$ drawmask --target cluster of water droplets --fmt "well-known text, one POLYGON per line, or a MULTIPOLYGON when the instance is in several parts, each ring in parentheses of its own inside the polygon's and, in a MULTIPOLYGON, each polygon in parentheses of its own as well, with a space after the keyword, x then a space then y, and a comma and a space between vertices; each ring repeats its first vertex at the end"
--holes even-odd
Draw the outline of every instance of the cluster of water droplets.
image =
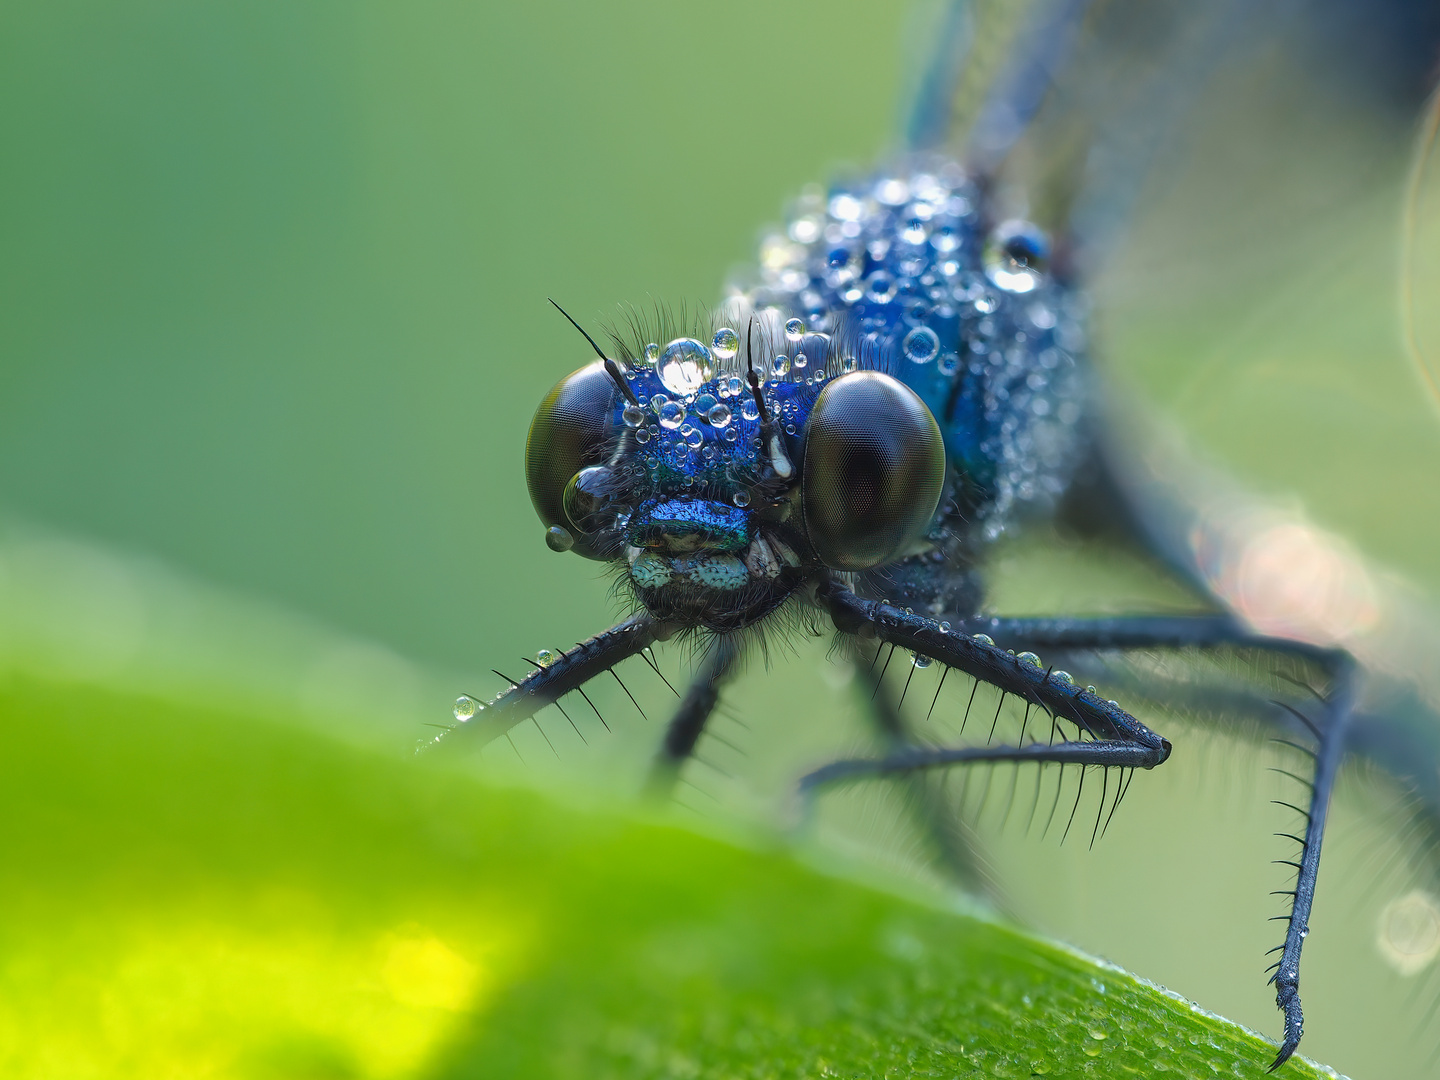
POLYGON ((744 388, 741 379, 725 372, 725 366, 737 353, 738 337, 732 328, 720 328, 708 344, 696 337, 677 337, 664 345, 649 342, 632 362, 629 380, 637 401, 622 408, 622 420, 642 449, 644 463, 654 477, 662 467, 673 473, 693 474, 721 456, 718 446, 736 443, 741 437, 741 425, 735 421, 739 395, 744 388))
POLYGON ((957 164, 934 161, 803 194, 784 228, 762 241, 758 280, 742 292, 754 310, 774 307, 798 314, 812 331, 848 330, 861 356, 901 378, 923 397, 947 431, 947 442, 994 492, 980 512, 984 534, 998 537, 1018 504, 1051 505, 1068 484, 1087 389, 1076 359, 1084 352, 1083 305, 1049 270, 1049 240, 1037 226, 1016 218, 993 224, 985 196, 957 164))
MULTIPOLYGON (((859 366, 857 359, 843 357, 829 335, 813 331, 801 320, 773 310, 736 312, 746 317, 744 337, 733 325, 719 326, 706 341, 698 336, 676 337, 667 343, 649 342, 630 359, 627 377, 637 400, 621 407, 621 420, 633 434, 650 477, 697 488, 713 486, 746 471, 760 456, 761 409, 749 379, 753 369, 766 410, 788 436, 801 432, 810 405, 828 378, 859 366)), ((749 504, 748 492, 736 490, 732 502, 741 506, 749 504)))

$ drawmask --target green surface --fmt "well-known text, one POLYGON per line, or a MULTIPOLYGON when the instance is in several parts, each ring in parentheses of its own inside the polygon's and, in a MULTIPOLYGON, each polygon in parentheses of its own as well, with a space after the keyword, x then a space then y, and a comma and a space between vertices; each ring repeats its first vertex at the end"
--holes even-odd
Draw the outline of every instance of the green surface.
MULTIPOLYGON (((14 678, 0 692, 0 846, 0 1070, 6 1077, 258 1077, 670 1077, 1263 1076, 1271 1046, 1122 974, 998 924, 936 909, 805 868, 780 848, 740 847, 603 809, 567 809, 528 792, 494 790, 457 771, 347 750, 278 721, 14 678)), ((1318 1075, 1298 1061, 1280 1075, 1318 1075)))

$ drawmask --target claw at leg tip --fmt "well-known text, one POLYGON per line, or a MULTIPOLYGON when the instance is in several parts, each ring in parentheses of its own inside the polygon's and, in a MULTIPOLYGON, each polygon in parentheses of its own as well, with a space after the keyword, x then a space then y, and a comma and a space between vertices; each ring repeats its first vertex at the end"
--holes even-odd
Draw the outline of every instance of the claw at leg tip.
POLYGON ((1287 1039, 1282 1045, 1275 1059, 1272 1063, 1267 1071, 1273 1073, 1277 1070, 1287 1061, 1288 1061, 1298 1047, 1298 1040, 1292 1042, 1287 1039))

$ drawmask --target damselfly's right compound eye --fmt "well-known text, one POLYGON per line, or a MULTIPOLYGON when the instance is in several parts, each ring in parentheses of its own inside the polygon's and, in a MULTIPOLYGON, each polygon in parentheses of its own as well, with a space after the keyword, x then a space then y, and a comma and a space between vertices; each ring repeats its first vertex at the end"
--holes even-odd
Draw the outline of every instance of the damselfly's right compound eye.
POLYGON ((882 372, 864 371, 844 375, 827 385, 816 400, 807 423, 802 494, 806 531, 816 553, 825 565, 845 571, 869 569, 900 557, 922 538, 936 511, 945 476, 945 450, 939 426, 922 400, 908 387, 882 372))
POLYGON ((567 513, 567 502, 580 506, 574 499, 567 500, 567 490, 581 473, 603 463, 614 424, 616 386, 600 360, 567 375, 544 397, 532 420, 526 444, 525 465, 527 487, 536 512, 547 528, 547 543, 555 550, 572 550, 586 558, 604 558, 594 549, 593 538, 581 522, 574 521, 567 513))

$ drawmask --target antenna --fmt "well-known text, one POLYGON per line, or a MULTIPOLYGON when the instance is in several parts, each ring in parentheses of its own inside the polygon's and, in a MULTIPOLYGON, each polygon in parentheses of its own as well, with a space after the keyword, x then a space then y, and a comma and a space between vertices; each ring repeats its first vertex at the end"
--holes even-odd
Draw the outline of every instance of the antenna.
POLYGON ((753 334, 755 326, 755 317, 752 313, 747 330, 747 372, 748 380, 762 423, 768 424, 769 416, 760 386, 760 380, 753 367, 754 348, 753 343, 753 334))
POLYGON ((638 400, 625 379, 617 363, 612 359, 608 358, 587 332, 552 298, 546 298, 587 341, 603 363, 607 372, 629 404, 638 406, 638 400))

